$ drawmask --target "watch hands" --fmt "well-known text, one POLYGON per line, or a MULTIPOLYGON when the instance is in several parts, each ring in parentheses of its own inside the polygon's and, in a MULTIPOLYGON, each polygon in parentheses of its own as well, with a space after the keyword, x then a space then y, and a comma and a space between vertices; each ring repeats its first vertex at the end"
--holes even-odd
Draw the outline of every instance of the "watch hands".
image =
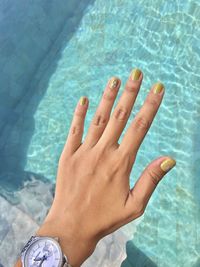
POLYGON ((40 267, 41 267, 43 262, 48 258, 44 255, 44 256, 39 258, 35 258, 34 261, 41 261, 39 265, 37 266, 40 267))
POLYGON ((41 252, 42 251, 38 252, 37 256, 35 257, 34 261, 37 261, 38 259, 38 257, 41 252))
POLYGON ((45 259, 46 261, 46 257, 43 257, 41 262, 40 263, 38 267, 41 267, 43 262, 44 262, 45 259))
POLYGON ((34 261, 39 261, 43 259, 44 258, 35 258, 34 261))
POLYGON ((52 256, 47 254, 46 254, 41 257, 38 257, 39 253, 35 258, 34 261, 39 261, 44 259, 45 261, 48 257, 52 256))

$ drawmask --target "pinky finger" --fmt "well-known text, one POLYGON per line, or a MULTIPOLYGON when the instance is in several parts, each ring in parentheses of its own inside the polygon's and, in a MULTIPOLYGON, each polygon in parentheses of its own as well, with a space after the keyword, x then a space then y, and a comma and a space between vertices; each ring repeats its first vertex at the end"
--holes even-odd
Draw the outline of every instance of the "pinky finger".
POLYGON ((85 118, 89 103, 88 98, 84 96, 82 96, 79 100, 79 101, 75 109, 71 125, 69 131, 68 135, 63 151, 64 154, 73 154, 80 146, 82 142, 82 139, 84 130, 84 126, 85 118))

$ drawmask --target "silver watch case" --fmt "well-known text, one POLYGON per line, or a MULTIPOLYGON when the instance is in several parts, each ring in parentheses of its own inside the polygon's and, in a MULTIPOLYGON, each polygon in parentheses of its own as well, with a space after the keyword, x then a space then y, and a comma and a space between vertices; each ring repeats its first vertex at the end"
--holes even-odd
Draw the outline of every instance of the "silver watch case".
POLYGON ((21 252, 21 257, 22 265, 23 267, 27 267, 29 266, 25 266, 25 255, 28 249, 32 244, 38 240, 47 238, 50 239, 51 239, 58 244, 59 249, 60 247, 60 252, 62 256, 63 260, 61 264, 60 263, 59 267, 72 267, 68 262, 67 256, 63 254, 60 246, 58 241, 59 241, 58 237, 41 236, 31 236, 31 237, 23 248, 21 252))

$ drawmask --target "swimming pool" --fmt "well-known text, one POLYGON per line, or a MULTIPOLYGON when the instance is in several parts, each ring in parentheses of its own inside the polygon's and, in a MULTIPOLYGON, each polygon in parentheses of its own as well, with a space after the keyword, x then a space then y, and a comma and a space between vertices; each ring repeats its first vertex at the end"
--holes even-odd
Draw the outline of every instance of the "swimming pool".
MULTIPOLYGON (((200 136, 198 136, 200 127, 200 77, 199 73, 200 53, 200 5, 198 1, 124 0, 96 0, 78 4, 77 0, 65 7, 65 1, 50 2, 44 1, 42 8, 38 0, 32 4, 36 11, 30 10, 27 5, 17 4, 17 9, 24 17, 28 9, 32 20, 27 26, 16 32, 12 44, 0 37, 2 54, 5 62, 1 59, 3 69, 1 86, 9 85, 8 90, 1 89, 1 126, 2 130, 1 141, 1 198, 0 261, 5 267, 8 256, 14 254, 26 238, 42 221, 51 202, 57 167, 57 162, 66 138, 76 103, 81 95, 87 95, 90 102, 86 120, 84 137, 101 96, 102 90, 110 76, 117 75, 123 80, 118 98, 131 69, 137 67, 142 69, 144 76, 142 87, 127 127, 134 115, 139 109, 152 83, 160 80, 165 84, 166 90, 164 99, 157 116, 141 148, 131 175, 131 186, 144 168, 152 159, 167 153, 177 160, 177 167, 166 176, 155 191, 144 216, 136 222, 132 223, 108 239, 86 266, 98 261, 98 266, 120 266, 120 262, 128 255, 121 266, 176 267, 198 267, 200 263, 200 151, 200 136), (16 48, 17 39, 21 37, 20 50, 16 48), (21 60, 19 65, 13 64, 17 59, 17 55, 21 60), (33 22, 39 19, 40 23, 35 27, 33 22), (132 241, 127 243, 126 253, 124 245, 127 240, 132 241), (106 247, 111 248, 107 254, 106 247), (14 78, 8 75, 15 73, 14 78), (104 254, 103 260, 98 258, 104 254)), ((6 21, 6 14, 15 14, 15 25, 23 16, 18 17, 10 4, 8 9, 2 9, 1 21, 6 21)), ((13 25, 8 23, 4 25, 10 32, 0 36, 10 36, 13 25)), ((3 1, 4 4, 11 1, 3 1)), ((10 262, 14 259, 12 255, 10 262)))

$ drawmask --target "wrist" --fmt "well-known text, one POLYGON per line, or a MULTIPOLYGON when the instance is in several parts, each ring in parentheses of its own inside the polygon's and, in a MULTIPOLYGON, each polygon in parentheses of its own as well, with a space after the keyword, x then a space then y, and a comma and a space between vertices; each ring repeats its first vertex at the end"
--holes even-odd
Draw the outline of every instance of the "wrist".
POLYGON ((69 261, 70 265, 72 265, 72 267, 79 267, 93 252, 96 246, 97 242, 97 241, 91 238, 84 238, 79 235, 79 231, 74 229, 69 226, 64 226, 58 225, 54 222, 46 221, 40 227, 37 231, 35 235, 38 236, 45 236, 58 237, 58 241, 61 247, 62 251, 67 257, 69 261))

